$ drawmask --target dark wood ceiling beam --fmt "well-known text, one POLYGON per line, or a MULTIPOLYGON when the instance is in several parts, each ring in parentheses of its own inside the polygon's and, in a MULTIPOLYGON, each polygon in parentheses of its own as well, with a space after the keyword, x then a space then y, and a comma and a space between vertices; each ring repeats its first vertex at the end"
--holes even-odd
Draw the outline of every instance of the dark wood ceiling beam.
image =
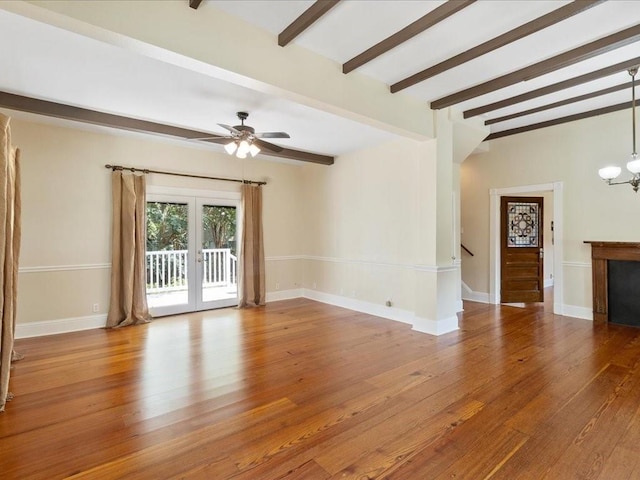
POLYGON ((278 45, 284 47, 320 18, 338 3, 341 0, 318 0, 301 15, 296 19, 278 35, 278 45))
POLYGON ((541 30, 580 13, 596 5, 604 2, 606 0, 576 0, 547 14, 537 18, 512 30, 463 52, 402 80, 390 86, 391 93, 395 93, 474 59, 541 30))
POLYGON ((464 118, 468 118, 510 106, 519 103, 569 88, 601 78, 623 71, 640 64, 640 56, 629 60, 563 81, 537 89, 496 102, 472 109, 466 110, 463 114, 464 118))
POLYGON ((618 85, 581 95, 577 96, 531 109, 492 119, 485 121, 485 125, 490 125, 526 116, 560 107, 612 93, 625 89, 630 89, 632 85, 631 82, 626 82, 618 85))
POLYGON ((475 2, 477 0, 449 0, 414 22, 343 64, 343 73, 347 74, 352 71, 421 33, 475 2))
POLYGON ((202 1, 203 0, 189 0, 189 6, 194 9, 197 9, 200 5, 202 1))
POLYGON ((484 139, 486 140, 491 140, 543 128, 547 127, 575 121, 591 117, 605 114, 631 108, 632 102, 628 102, 622 103, 589 111, 558 118, 551 120, 502 131, 493 133, 484 139))
MULTIPOLYGON (((130 131, 163 135, 185 140, 192 138, 199 138, 211 136, 211 132, 204 132, 136 119, 58 103, 27 97, 0 91, 0 107, 57 118, 130 131)), ((262 151, 266 155, 328 165, 334 164, 334 157, 290 149, 286 149, 278 153, 262 151)), ((218 143, 214 141, 209 143, 218 143)))
POLYGON ((441 98, 431 102, 431 109, 441 109, 507 87, 525 80, 529 80, 621 47, 640 40, 640 24, 634 26, 599 39, 529 66, 494 79, 441 98))

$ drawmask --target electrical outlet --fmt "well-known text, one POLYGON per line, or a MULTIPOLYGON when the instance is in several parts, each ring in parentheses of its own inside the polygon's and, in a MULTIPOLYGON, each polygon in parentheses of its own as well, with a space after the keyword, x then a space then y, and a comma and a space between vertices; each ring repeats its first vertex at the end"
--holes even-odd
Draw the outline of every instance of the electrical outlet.
POLYGON ((280 286, 280 284, 278 283, 275 284, 275 289, 278 290, 279 290, 280 286))
POLYGON ((99 311, 99 305, 98 303, 94 303, 92 306, 92 312, 94 313, 98 313, 99 311))
POLYGON ((313 282, 312 288, 315 289, 316 289, 316 282, 313 282))

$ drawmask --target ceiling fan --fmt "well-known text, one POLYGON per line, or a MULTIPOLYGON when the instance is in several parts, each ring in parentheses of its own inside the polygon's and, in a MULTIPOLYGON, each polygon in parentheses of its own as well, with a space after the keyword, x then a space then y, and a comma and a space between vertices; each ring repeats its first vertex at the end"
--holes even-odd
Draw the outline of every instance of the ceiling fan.
POLYGON ((228 135, 219 135, 208 137, 197 138, 192 140, 203 140, 223 144, 228 154, 232 155, 235 153, 238 158, 246 158, 247 152, 254 157, 263 149, 275 152, 281 152, 284 148, 261 139, 266 138, 291 138, 286 132, 262 132, 256 133, 253 127, 243 124, 249 115, 247 112, 237 112, 241 125, 231 126, 219 123, 218 125, 230 132, 228 135))

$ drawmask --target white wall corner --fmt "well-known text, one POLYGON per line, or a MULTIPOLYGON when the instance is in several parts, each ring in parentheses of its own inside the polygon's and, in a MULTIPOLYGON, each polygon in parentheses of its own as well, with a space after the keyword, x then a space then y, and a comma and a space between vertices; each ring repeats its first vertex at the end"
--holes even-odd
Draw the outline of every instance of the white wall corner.
POLYGON ((15 335, 16 339, 42 336, 86 330, 105 327, 107 318, 106 314, 95 315, 82 317, 69 318, 17 324, 15 335))
POLYGON ((476 119, 464 119, 460 118, 453 121, 453 163, 460 164, 480 146, 484 140, 490 133, 490 128, 484 125, 484 121, 480 118, 476 119))
POLYGON ((413 322, 413 330, 423 333, 425 333, 436 336, 452 332, 459 329, 457 316, 452 316, 440 320, 436 320, 414 317, 413 322))
POLYGON ((489 293, 473 291, 465 282, 461 282, 462 284, 462 299, 465 300, 477 302, 482 303, 493 303, 489 294, 489 293))
POLYGON ((564 304, 566 305, 561 305, 563 314, 561 315, 565 316, 583 319, 593 321, 593 312, 591 308, 576 306, 572 305, 568 305, 564 304))

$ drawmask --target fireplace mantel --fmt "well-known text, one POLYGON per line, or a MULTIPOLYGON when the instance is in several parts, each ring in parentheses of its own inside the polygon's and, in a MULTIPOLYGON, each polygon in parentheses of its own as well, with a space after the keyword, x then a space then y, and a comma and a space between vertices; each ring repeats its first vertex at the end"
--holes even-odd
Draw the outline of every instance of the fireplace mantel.
POLYGON ((593 303, 593 317, 594 322, 608 322, 608 260, 617 260, 640 261, 640 242, 621 242, 599 241, 585 241, 584 243, 591 244, 592 250, 592 281, 593 303))

